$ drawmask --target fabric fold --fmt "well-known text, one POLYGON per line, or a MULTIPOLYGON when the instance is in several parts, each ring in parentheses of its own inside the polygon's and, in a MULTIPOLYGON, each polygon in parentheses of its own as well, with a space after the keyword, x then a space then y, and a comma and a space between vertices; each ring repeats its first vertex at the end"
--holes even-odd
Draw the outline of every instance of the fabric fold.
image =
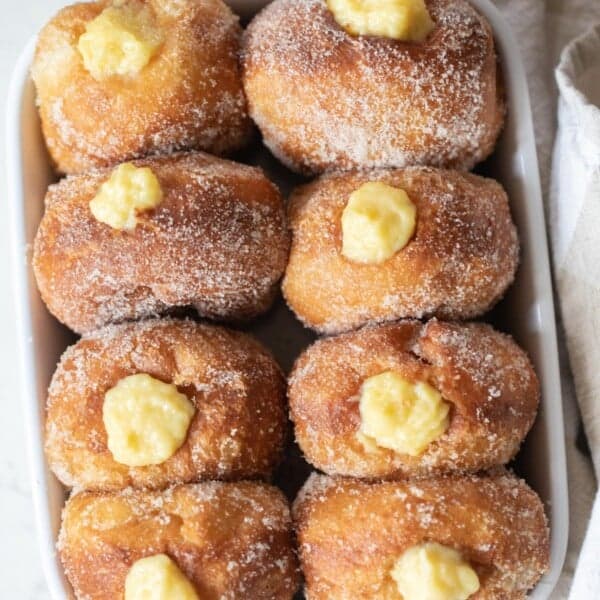
MULTIPOLYGON (((571 42, 562 53, 555 75, 559 92, 558 115, 558 130, 554 148, 551 193, 551 230, 556 282, 566 341, 581 417, 597 478, 600 477, 600 23, 571 42)), ((600 496, 597 496, 589 523, 583 513, 578 519, 586 522, 587 529, 578 560, 569 597, 573 600, 581 600, 600 597, 600 570, 598 559, 600 548, 600 496)), ((570 472, 570 486, 576 489, 581 480, 576 472, 570 472)))

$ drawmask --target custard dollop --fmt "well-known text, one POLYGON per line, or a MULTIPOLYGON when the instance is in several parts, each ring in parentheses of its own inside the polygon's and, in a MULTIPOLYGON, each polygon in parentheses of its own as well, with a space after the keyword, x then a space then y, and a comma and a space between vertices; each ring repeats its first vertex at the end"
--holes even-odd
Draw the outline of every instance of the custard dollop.
POLYGON ((185 440, 195 409, 191 401, 172 384, 165 383, 147 374, 140 373, 123 378, 105 394, 103 409, 103 420, 108 438, 108 448, 117 462, 130 466, 144 466, 162 463, 173 455, 181 446, 185 440))
POLYGON ((379 36, 404 41, 420 42, 424 40, 434 28, 434 24, 423 0, 327 0, 328 6, 338 24, 353 35, 379 36))
POLYGON ((449 424, 449 404, 444 401, 439 391, 426 382, 412 382, 393 371, 387 371, 368 378, 362 384, 359 402, 361 422, 358 435, 368 449, 374 444, 379 447, 393 450, 396 452, 416 456, 422 453, 430 443, 439 438, 446 430, 449 424))
POLYGON ((138 223, 137 214, 154 208, 162 201, 163 195, 159 181, 151 169, 146 167, 138 168, 130 163, 123 163, 113 170, 108 180, 103 183, 95 197, 90 202, 90 209, 94 217, 99 221, 117 230, 133 230, 138 223))
POLYGON ((192 584, 173 561, 166 554, 158 554, 140 559, 132 565, 126 577, 124 600, 200 600, 192 584))
POLYGON ((351 194, 342 214, 341 222, 342 230, 342 255, 352 261, 367 264, 378 264, 388 259, 407 245, 414 233, 416 225, 416 208, 404 190, 390 186, 381 182, 368 182, 361 186, 351 194))
POLYGON ((112 76, 133 76, 139 73, 150 61, 157 52, 163 41, 161 33, 155 22, 151 8, 145 3, 133 1, 120 4, 116 3, 106 8, 95 18, 86 24, 85 31, 79 38, 78 47, 85 68, 97 81, 112 76))
POLYGON ((432 542, 428 542, 412 547, 405 551, 395 564, 391 572, 392 577, 396 583, 403 600, 466 600, 479 589, 480 585, 478 575, 469 564, 455 549, 432 542))

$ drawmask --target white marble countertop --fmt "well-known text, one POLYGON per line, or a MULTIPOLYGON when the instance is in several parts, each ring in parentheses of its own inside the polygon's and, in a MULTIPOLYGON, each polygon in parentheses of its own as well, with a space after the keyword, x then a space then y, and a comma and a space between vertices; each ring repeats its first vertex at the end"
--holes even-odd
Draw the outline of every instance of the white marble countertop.
POLYGON ((64 4, 64 0, 44 0, 40 2, 20 2, 16 0, 0 0, 0 155, 0 405, 2 409, 2 432, 0 436, 0 598, 20 600, 41 600, 49 597, 41 568, 33 520, 22 407, 17 389, 17 376, 14 362, 15 334, 9 266, 9 243, 8 239, 5 164, 5 102, 13 65, 26 42, 57 9, 64 4))

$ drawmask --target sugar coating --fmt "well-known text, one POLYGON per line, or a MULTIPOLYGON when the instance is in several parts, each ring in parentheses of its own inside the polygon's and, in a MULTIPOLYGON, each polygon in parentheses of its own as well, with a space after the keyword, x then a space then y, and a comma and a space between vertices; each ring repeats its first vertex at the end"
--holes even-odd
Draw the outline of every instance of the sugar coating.
POLYGON ((519 257, 519 243, 505 191, 496 181, 470 174, 427 167, 408 167, 403 169, 360 171, 328 174, 296 189, 291 196, 288 214, 293 237, 290 256, 283 284, 283 292, 289 305, 304 324, 322 333, 333 334, 356 328, 366 323, 390 321, 400 318, 425 318, 433 316, 448 319, 466 319, 481 315, 498 301, 513 280, 519 257), (404 189, 416 208, 416 230, 406 246, 383 263, 359 264, 347 260, 342 253, 342 216, 349 195, 366 182, 376 181, 404 189))
MULTIPOLYGON (((98 16, 111 2, 103 0, 64 7, 39 33, 32 71, 45 141, 59 172, 73 173, 155 153, 168 153, 184 149, 202 149, 217 154, 227 153, 242 146, 249 138, 252 128, 247 112, 238 62, 239 42, 241 31, 238 19, 222 0, 151 0, 145 4, 153 15, 154 26, 161 33, 162 44, 148 64, 137 75, 113 76, 97 81, 87 70, 76 46, 88 23, 98 16)), ((124 4, 137 5, 134 0, 124 4)))
POLYGON ((358 331, 317 341, 298 358, 288 381, 288 397, 297 440, 309 462, 326 473, 371 479, 397 479, 425 477, 452 471, 475 471, 506 463, 514 456, 534 421, 539 403, 539 382, 527 356, 510 337, 484 324, 445 323, 434 319, 425 324, 415 321, 403 321, 393 324, 367 327, 358 331), (357 435, 361 429, 360 406, 361 387, 368 378, 390 371, 408 380, 427 382, 441 393, 444 402, 449 404, 448 426, 443 434, 430 444, 421 454, 414 456, 379 447, 366 447, 357 435))
POLYGON ((280 458, 286 434, 285 383, 282 373, 270 354, 250 336, 219 327, 199 324, 189 320, 161 319, 110 326, 84 336, 65 351, 49 386, 46 408, 45 449, 50 468, 65 485, 77 489, 97 489, 112 490, 132 486, 139 488, 165 488, 168 484, 209 479, 236 479, 268 476, 280 458), (105 394, 123 378, 138 373, 146 373, 164 382, 172 384, 194 404, 195 411, 183 445, 162 464, 148 466, 128 466, 115 461, 108 448, 106 432, 102 417, 105 394))
POLYGON ((170 308, 194 305, 201 315, 221 319, 243 319, 265 311, 272 301, 287 260, 289 241, 282 200, 276 187, 266 179, 261 170, 199 153, 183 153, 170 156, 133 161, 136 167, 150 167, 162 188, 162 201, 155 209, 138 214, 136 228, 131 231, 115 231, 94 219, 88 204, 109 175, 109 170, 96 170, 83 175, 69 176, 49 188, 46 198, 46 210, 39 227, 34 244, 33 266, 41 296, 56 317, 77 332, 88 331, 108 323, 161 314, 170 308))
POLYGON ((293 511, 307 595, 311 600, 397 597, 396 584, 389 574, 399 555, 409 548, 425 541, 431 541, 456 549, 474 568, 480 580, 482 598, 504 598, 523 600, 549 566, 549 533, 543 506, 538 496, 521 480, 504 470, 500 469, 483 475, 459 475, 409 482, 367 483, 348 479, 334 478, 313 474, 305 484, 294 504, 293 511))
POLYGON ((280 160, 293 169, 309 173, 335 169, 386 167, 425 164, 469 169, 491 152, 503 121, 504 108, 491 29, 485 19, 466 0, 429 0, 426 4, 436 26, 425 42, 411 43, 369 36, 352 36, 336 23, 324 0, 274 0, 256 17, 245 33, 243 47, 244 82, 250 113, 262 132, 265 143, 280 160))
POLYGON ((65 571, 78 597, 111 600, 122 597, 126 575, 133 563, 143 557, 166 553, 193 584, 200 595, 209 591, 219 598, 230 600, 245 598, 289 600, 297 588, 298 574, 291 538, 291 521, 287 502, 276 488, 262 484, 246 482, 234 483, 209 482, 171 487, 161 492, 144 492, 127 489, 113 494, 102 494, 86 492, 72 496, 65 506, 58 547, 65 571))

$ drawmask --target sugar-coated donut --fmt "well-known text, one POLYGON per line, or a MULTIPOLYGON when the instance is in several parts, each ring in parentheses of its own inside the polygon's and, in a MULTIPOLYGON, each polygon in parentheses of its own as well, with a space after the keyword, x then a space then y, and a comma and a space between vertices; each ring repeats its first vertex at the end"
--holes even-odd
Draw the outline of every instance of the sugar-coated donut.
POLYGON ((219 327, 200 324, 187 320, 162 319, 108 326, 84 337, 65 351, 50 384, 46 408, 45 449, 50 468, 66 486, 82 489, 114 490, 130 486, 160 489, 170 484, 210 479, 230 479, 268 476, 280 459, 287 430, 285 399, 285 382, 281 370, 267 351, 248 335, 219 327), (124 378, 142 372, 174 386, 189 399, 195 410, 182 446, 163 463, 144 466, 129 466, 116 461, 107 445, 107 431, 102 419, 106 392, 124 378))
POLYGON ((282 200, 277 189, 260 170, 200 153, 187 153, 133 161, 137 168, 151 168, 162 189, 162 200, 154 209, 138 214, 135 229, 117 230, 94 217, 89 204, 114 171, 106 169, 67 177, 49 188, 46 198, 46 210, 34 241, 33 266, 40 293, 50 311, 61 321, 77 332, 89 331, 108 323, 163 313, 173 307, 194 305, 201 316, 226 320, 248 318, 266 310, 274 298, 287 261, 289 239, 282 200))
POLYGON ((374 36, 352 36, 337 23, 324 0, 274 0, 251 23, 244 36, 243 51, 244 85, 251 115, 261 130, 266 144, 278 158, 293 169, 308 173, 355 168, 398 167, 420 164, 469 169, 491 153, 503 123, 504 103, 491 28, 485 19, 465 0, 425 0, 436 27, 423 42, 406 42, 374 36))
POLYGON ((128 489, 117 493, 84 492, 71 497, 65 506, 58 546, 65 572, 78 600, 113 600, 124 597, 125 580, 132 565, 142 558, 163 553, 169 556, 190 581, 201 600, 215 600, 223 598, 234 600, 291 600, 298 585, 298 574, 291 536, 291 521, 287 502, 279 490, 263 484, 246 482, 234 483, 207 482, 173 487, 163 492, 145 492, 128 489))
POLYGON ((238 148, 248 140, 251 131, 238 62, 239 41, 241 30, 237 18, 222 0, 132 0, 120 1, 100 0, 65 7, 40 31, 32 70, 45 139, 51 156, 59 171, 73 173, 151 154, 181 149, 198 149, 220 154, 238 148), (159 40, 158 47, 148 63, 137 73, 95 78, 86 67, 78 43, 87 26, 107 8, 120 11, 124 5, 132 13, 144 11, 159 40))
POLYGON ((493 180, 470 174, 424 167, 410 167, 402 169, 326 175, 307 185, 299 188, 292 194, 288 214, 293 237, 290 257, 283 283, 283 291, 289 305, 304 324, 323 333, 339 333, 369 322, 380 322, 410 317, 417 318, 432 316, 448 319, 465 319, 481 315, 499 300, 513 279, 518 263, 519 245, 506 194, 501 186, 493 180), (416 207, 416 229, 408 244, 384 262, 373 264, 362 264, 347 259, 342 253, 342 215, 350 195, 363 184, 372 180, 404 189, 416 207))
MULTIPOLYGON (((455 476, 408 483, 390 482, 369 485, 360 481, 312 475, 296 500, 294 510, 301 562, 306 582, 306 596, 312 600, 372 599, 403 600, 392 572, 398 559, 408 550, 424 543, 435 543, 458 551, 476 573, 479 581, 479 591, 469 596, 469 600, 522 600, 549 566, 549 537, 543 506, 538 496, 522 481, 507 472, 501 472, 488 476, 455 476)), ((427 571, 415 573, 420 587, 425 590, 429 582, 427 571)), ((413 598, 460 596, 426 596, 422 594, 413 598)))
MULTIPOLYGON (((514 456, 535 418, 539 400, 539 383, 529 359, 510 337, 485 324, 458 324, 432 320, 425 324, 413 320, 372 327, 317 341, 298 358, 289 379, 288 394, 296 438, 308 461, 327 474, 375 479, 379 478, 400 479, 453 471, 475 471, 506 463, 514 456), (444 432, 415 455, 399 452, 394 447, 365 444, 360 436, 362 417, 359 404, 362 385, 369 378, 390 370, 413 382, 425 382, 434 387, 450 407, 444 432)), ((424 427, 421 420, 415 426, 424 427)))

